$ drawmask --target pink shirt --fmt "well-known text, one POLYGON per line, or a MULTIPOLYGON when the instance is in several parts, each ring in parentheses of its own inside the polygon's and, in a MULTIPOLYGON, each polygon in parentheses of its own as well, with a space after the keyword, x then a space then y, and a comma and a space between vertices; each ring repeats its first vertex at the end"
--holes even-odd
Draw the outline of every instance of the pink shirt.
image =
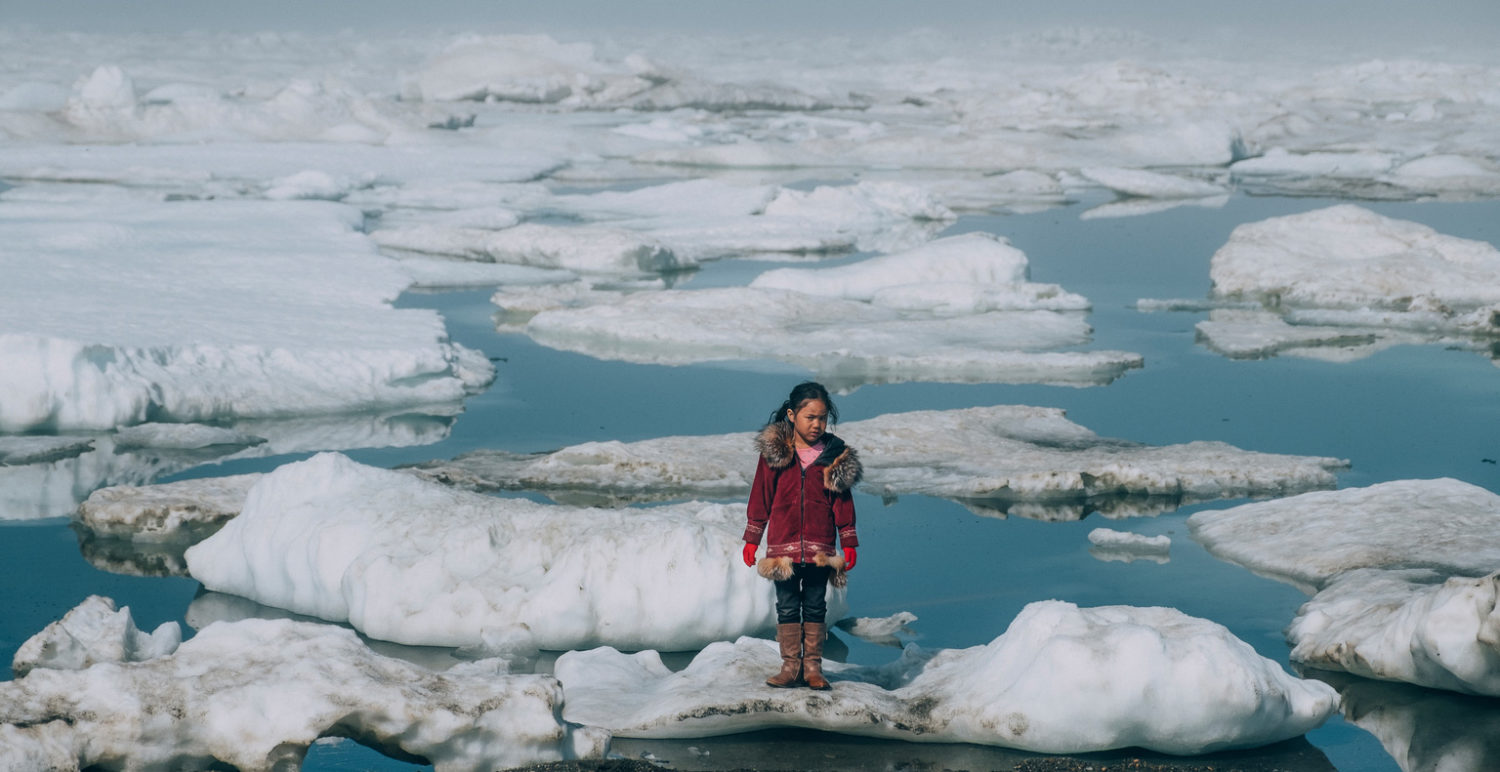
POLYGON ((821 442, 807 448, 799 448, 796 451, 801 468, 805 469, 816 460, 825 448, 825 443, 821 442))

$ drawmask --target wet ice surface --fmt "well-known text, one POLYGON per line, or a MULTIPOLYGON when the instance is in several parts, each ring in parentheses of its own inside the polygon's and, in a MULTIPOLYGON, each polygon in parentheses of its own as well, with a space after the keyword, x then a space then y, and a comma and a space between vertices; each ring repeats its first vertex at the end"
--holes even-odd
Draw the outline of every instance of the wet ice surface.
POLYGON ((749 638, 709 645, 680 673, 666 669, 654 651, 628 655, 606 648, 564 654, 555 667, 569 697, 563 713, 568 720, 608 728, 621 737, 696 737, 789 726, 926 742, 966 742, 1056 753, 1071 753, 1135 747, 1186 755, 1270 743, 1304 734, 1335 712, 1339 700, 1325 684, 1293 678, 1217 625, 1170 609, 1117 607, 1085 609, 1057 601, 1028 605, 1001 636, 987 645, 961 650, 906 649, 899 660, 879 667, 828 666, 832 690, 825 694, 767 688, 756 676, 776 671, 780 658, 771 642, 749 638))
MULTIPOLYGON (((1050 520, 1077 519, 1085 513, 1085 504, 1110 516, 1148 515, 1194 500, 1271 495, 1333 486, 1334 472, 1347 466, 1343 460, 1247 452, 1221 443, 1191 443, 1161 448, 1099 436, 1054 409, 1005 405, 958 410, 897 413, 838 425, 838 435, 861 453, 865 471, 862 490, 884 496, 918 493, 961 500, 980 514, 1013 514, 1050 520)), ((749 433, 701 437, 667 437, 628 443, 587 443, 536 456, 487 451, 418 466, 417 472, 439 480, 482 490, 542 490, 558 498, 620 504, 638 500, 746 495, 755 463, 749 433)))
MULTIPOLYGON (((1 685, 0 763, 11 769, 78 768, 125 758, 141 768, 177 768, 221 761, 249 771, 297 766, 313 742, 323 735, 346 736, 425 760, 441 770, 503 768, 533 762, 602 755, 608 738, 600 731, 568 726, 557 716, 562 697, 557 681, 546 675, 510 675, 498 659, 459 664, 441 673, 375 653, 347 629, 301 622, 259 619, 212 625, 180 645, 171 640, 152 641, 150 646, 95 647, 93 659, 54 656, 32 661, 25 676, 1 685)), ((141 635, 130 622, 92 611, 113 604, 97 598, 76 618, 127 640, 141 635)))
MULTIPOLYGON (((1239 225, 1323 209, 1339 201, 1279 198, 1276 194, 1360 199, 1362 207, 1451 236, 1497 242, 1493 55, 1267 50, 1242 60, 1224 59, 1211 43, 1185 53, 1142 35, 1078 30, 964 46, 937 33, 902 35, 884 44, 651 36, 599 39, 429 36, 53 35, 5 31, 0 69, 0 198, 6 206, 61 206, 108 213, 190 203, 295 206, 294 227, 310 226, 331 199, 365 210, 363 221, 341 218, 347 235, 412 233, 505 238, 548 260, 537 228, 597 228, 661 246, 697 273, 637 276, 664 263, 609 255, 560 270, 401 255, 393 270, 428 287, 506 281, 539 298, 588 269, 584 294, 741 287, 788 260, 854 263, 941 235, 993 231, 1027 254, 1031 279, 1092 303, 1069 328, 1093 327, 1087 347, 1144 354, 1146 367, 1087 377, 1109 387, 1059 390, 1037 385, 907 383, 862 371, 838 384, 847 419, 1008 403, 1059 407, 1088 430, 1158 448, 1211 440, 1258 452, 1351 459, 1343 486, 1453 476, 1494 490, 1494 367, 1483 358, 1400 345, 1430 334, 1389 309, 1331 317, 1304 308, 1270 323, 1212 315, 1242 332, 1244 356, 1313 351, 1323 360, 1230 362, 1193 344, 1195 316, 1126 311, 1139 297, 1206 297, 1209 258, 1239 225), (681 215, 655 219, 649 209, 666 203, 681 215)), ((495 360, 502 380, 464 404, 331 417, 204 420, 262 444, 214 445, 152 429, 117 438, 113 424, 61 437, 7 437, 0 441, 0 544, 14 577, 1 589, 7 614, 0 638, 11 649, 92 592, 122 597, 148 626, 182 617, 197 584, 160 575, 182 570, 181 558, 143 552, 144 541, 78 539, 57 522, 100 486, 265 471, 318 450, 342 449, 371 464, 395 466, 492 448, 523 454, 600 442, 721 434, 751 430, 803 367, 783 362, 661 365, 603 361, 541 348, 490 321, 489 290, 477 296, 407 296, 401 306, 443 309, 442 330, 495 360)), ((1285 662, 1284 628, 1303 599, 1294 591, 1211 559, 1192 541, 1175 539, 1170 563, 1089 560, 1087 532, 1097 523, 982 519, 941 498, 859 494, 863 536, 888 548, 863 551, 851 602, 865 619, 913 610, 924 647, 957 648, 985 643, 1027 603, 1050 596, 1092 605, 1166 605, 1221 622, 1267 657, 1285 662)), ((1489 715, 1458 696, 1391 697, 1372 681, 1352 681, 1350 716, 1310 735, 1340 769, 1493 767, 1489 715)), ((129 327, 67 295, 50 312, 72 325, 129 327)), ((1180 534, 1191 505, 1130 525, 1145 538, 1180 534)), ((890 652, 852 639, 846 658, 864 665, 888 660, 890 652)), ((300 330, 325 343, 354 328, 332 323, 300 330)), ((1484 338, 1437 339, 1486 352, 1484 338)), ((275 231, 233 223, 221 236, 275 231)), ((769 740, 738 751, 740 761, 765 753, 769 740)), ((83 229, 44 246, 54 255, 83 229)), ((224 306, 227 289, 199 288, 224 306)))

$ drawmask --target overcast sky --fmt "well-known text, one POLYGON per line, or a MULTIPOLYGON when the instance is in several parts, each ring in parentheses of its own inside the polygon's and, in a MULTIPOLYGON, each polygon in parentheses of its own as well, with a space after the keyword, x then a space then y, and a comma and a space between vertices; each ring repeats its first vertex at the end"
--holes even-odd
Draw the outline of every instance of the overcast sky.
POLYGON ((1077 0, 687 0, 165 0, 0 0, 0 24, 86 31, 137 31, 153 29, 288 30, 389 29, 395 27, 525 32, 625 28, 831 33, 928 27, 995 35, 1023 28, 1066 26, 1108 26, 1141 29, 1165 38, 1192 34, 1197 30, 1232 28, 1259 35, 1274 30, 1295 36, 1410 38, 1419 43, 1500 41, 1500 0, 1077 0))

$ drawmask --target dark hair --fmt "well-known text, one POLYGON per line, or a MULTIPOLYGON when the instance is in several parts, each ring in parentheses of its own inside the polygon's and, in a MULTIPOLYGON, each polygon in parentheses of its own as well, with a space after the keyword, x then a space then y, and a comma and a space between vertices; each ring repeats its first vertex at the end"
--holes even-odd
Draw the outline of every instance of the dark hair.
POLYGON ((774 423, 779 420, 784 421, 788 420, 786 414, 788 410, 795 412, 808 402, 814 400, 822 401, 827 406, 829 422, 836 425, 838 418, 838 412, 827 390, 822 384, 811 381, 806 381, 799 384, 792 389, 788 398, 771 415, 768 423, 774 423))

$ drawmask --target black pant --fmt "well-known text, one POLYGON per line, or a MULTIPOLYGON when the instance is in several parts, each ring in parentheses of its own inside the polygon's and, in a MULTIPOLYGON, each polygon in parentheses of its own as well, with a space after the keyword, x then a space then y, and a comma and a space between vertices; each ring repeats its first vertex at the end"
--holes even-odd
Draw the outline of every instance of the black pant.
POLYGON ((808 563, 793 563, 792 576, 788 579, 774 582, 776 590, 776 610, 778 624, 824 623, 827 610, 826 589, 832 568, 808 563))

